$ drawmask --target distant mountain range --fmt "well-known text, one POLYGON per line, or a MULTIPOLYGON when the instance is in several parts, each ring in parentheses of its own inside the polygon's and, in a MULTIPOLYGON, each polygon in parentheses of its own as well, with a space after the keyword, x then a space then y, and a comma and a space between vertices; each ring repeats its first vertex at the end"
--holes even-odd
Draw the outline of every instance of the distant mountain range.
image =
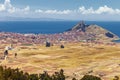
POLYGON ((2 17, 1 16, 0 21, 67 21, 63 19, 48 18, 29 18, 17 17, 9 17, 5 16, 7 17, 2 17))

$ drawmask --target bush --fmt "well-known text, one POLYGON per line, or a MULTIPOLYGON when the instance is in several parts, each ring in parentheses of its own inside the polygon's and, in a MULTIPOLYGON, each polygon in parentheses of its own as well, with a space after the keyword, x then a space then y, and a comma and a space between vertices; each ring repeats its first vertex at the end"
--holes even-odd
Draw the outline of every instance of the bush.
POLYGON ((100 78, 92 75, 86 75, 80 80, 102 80, 100 78))
POLYGON ((78 80, 75 78, 71 79, 74 80, 78 80))
POLYGON ((17 68, 18 69, 13 69, 5 67, 0 66, 0 80, 65 80, 64 70, 63 72, 62 68, 59 72, 55 72, 51 77, 46 71, 44 73, 37 75, 39 74, 31 74, 25 73, 22 71, 21 71, 17 68))
MULTIPOLYGON (((9 67, 10 68, 0 66, 0 80, 65 80, 64 70, 62 69, 58 72, 56 72, 52 75, 51 76, 45 71, 41 74, 29 74, 26 72, 25 74, 24 72, 19 70, 18 68, 16 69, 12 69, 9 67)), ((86 75, 80 80, 102 80, 100 78, 95 76, 90 75, 86 75)), ((115 77, 115 79, 113 80, 118 80, 119 78, 120 77, 115 77)), ((74 80, 78 80, 75 78, 71 79, 74 80)))
POLYGON ((115 76, 113 80, 119 80, 119 77, 117 76, 115 76))

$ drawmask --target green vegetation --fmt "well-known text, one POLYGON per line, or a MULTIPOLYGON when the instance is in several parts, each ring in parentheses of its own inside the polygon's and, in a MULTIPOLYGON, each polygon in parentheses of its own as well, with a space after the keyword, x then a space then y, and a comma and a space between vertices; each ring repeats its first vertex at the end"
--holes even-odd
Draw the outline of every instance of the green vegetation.
POLYGON ((45 71, 44 73, 40 74, 31 74, 25 73, 22 71, 21 71, 17 68, 18 69, 13 69, 0 66, 0 80, 65 80, 64 70, 63 72, 62 68, 59 72, 56 72, 52 75, 51 76, 45 71))
MULTIPOLYGON (((21 72, 18 68, 14 69, 11 69, 9 66, 9 68, 1 66, 0 67, 0 80, 66 80, 66 76, 64 74, 64 70, 62 69, 58 72, 53 73, 55 74, 50 75, 45 71, 41 74, 30 74, 26 72, 25 74, 22 70, 21 72)), ((71 80, 101 80, 101 78, 96 76, 90 75, 85 75, 82 79, 78 79, 74 78, 71 80)), ((119 80, 119 78, 120 77, 116 76, 112 79, 115 80, 119 80)))
POLYGON ((100 78, 92 75, 86 75, 80 80, 102 80, 100 78))
POLYGON ((119 80, 119 77, 117 76, 115 76, 113 80, 119 80))

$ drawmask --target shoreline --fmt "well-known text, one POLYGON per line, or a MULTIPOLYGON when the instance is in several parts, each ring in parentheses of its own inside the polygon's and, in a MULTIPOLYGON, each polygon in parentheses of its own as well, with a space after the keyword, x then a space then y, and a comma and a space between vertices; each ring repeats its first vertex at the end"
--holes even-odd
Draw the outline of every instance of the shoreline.
POLYGON ((116 40, 111 41, 113 42, 120 43, 120 38, 116 40))

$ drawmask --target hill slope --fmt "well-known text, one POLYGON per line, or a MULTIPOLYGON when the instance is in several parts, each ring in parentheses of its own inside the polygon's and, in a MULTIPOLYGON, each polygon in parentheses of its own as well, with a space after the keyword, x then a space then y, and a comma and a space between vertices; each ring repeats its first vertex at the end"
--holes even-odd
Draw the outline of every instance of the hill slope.
POLYGON ((81 22, 79 23, 69 30, 72 31, 81 31, 85 33, 87 35, 92 37, 88 37, 90 38, 94 38, 98 40, 100 39, 101 40, 114 40, 119 39, 119 37, 113 33, 105 29, 100 26, 96 25, 91 25, 93 24, 89 25, 84 24, 84 22, 81 22))

